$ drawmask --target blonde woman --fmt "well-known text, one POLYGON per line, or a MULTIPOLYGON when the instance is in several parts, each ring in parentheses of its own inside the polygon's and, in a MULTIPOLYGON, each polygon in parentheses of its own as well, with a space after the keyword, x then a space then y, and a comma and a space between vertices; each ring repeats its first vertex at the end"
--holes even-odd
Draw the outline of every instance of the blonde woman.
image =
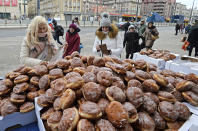
POLYGON ((36 16, 31 22, 28 27, 26 36, 21 46, 20 59, 21 63, 28 66, 34 66, 44 61, 50 61, 55 54, 58 48, 56 43, 53 40, 50 27, 49 27, 45 18, 41 16, 36 16))

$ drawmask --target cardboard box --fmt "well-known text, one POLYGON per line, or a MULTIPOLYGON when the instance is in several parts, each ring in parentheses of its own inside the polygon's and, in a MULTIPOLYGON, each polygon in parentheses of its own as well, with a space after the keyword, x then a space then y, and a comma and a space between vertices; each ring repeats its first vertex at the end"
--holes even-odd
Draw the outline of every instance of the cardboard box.
MULTIPOLYGON (((198 131, 198 124, 197 126, 198 122, 198 116, 194 114, 191 115, 191 116, 183 125, 179 130, 180 131, 189 131, 187 130, 192 131, 198 131)), ((37 99, 39 98, 35 98, 35 110, 38 122, 38 126, 40 131, 45 131, 45 128, 42 120, 40 116, 40 111, 44 108, 40 107, 37 103, 37 99)))
POLYGON ((30 111, 32 112, 24 113, 16 112, 5 116, 5 117, 0 116, 0 131, 5 131, 7 128, 18 125, 24 126, 34 122, 37 121, 36 114, 35 115, 35 110, 30 111))
POLYGON ((42 120, 40 114, 41 116, 40 111, 44 108, 42 107, 37 104, 37 100, 38 98, 39 97, 35 98, 35 110, 37 119, 38 125, 40 131, 45 131, 45 128, 42 120))

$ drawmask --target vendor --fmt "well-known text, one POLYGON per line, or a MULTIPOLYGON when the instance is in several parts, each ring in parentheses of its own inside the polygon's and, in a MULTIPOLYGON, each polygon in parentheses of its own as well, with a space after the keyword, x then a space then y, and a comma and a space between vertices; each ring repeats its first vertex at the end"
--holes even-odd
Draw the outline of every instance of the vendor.
POLYGON ((100 26, 97 30, 96 32, 96 36, 93 48, 93 52, 97 54, 101 55, 101 52, 100 45, 105 44, 106 44, 107 48, 110 52, 110 54, 116 56, 120 57, 123 49, 123 42, 121 37, 118 32, 118 28, 113 24, 111 24, 111 22, 109 18, 108 14, 103 14, 100 22, 100 26))
POLYGON ((36 16, 31 22, 28 27, 26 36, 21 46, 20 59, 21 63, 26 65, 29 66, 34 66, 44 61, 50 61, 51 59, 55 54, 58 48, 53 39, 50 27, 49 27, 45 18, 41 16, 36 16))

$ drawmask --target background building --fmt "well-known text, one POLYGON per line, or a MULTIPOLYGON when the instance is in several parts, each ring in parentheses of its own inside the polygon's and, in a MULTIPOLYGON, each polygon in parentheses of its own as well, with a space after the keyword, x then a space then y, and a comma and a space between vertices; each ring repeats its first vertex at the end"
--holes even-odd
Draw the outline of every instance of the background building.
POLYGON ((0 0, 0 19, 24 19, 27 15, 28 14, 27 9, 27 0, 0 0))

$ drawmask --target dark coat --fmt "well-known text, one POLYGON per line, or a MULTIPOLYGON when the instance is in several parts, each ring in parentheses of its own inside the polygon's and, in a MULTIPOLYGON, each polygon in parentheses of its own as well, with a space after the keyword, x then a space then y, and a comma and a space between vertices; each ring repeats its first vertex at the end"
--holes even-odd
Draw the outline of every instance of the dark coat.
POLYGON ((127 32, 124 38, 123 46, 125 47, 126 44, 126 53, 133 53, 138 52, 140 47, 139 46, 139 41, 140 37, 138 33, 136 32, 127 32))
POLYGON ((194 47, 198 47, 198 25, 194 26, 192 26, 190 33, 188 37, 188 40, 187 40, 190 44, 190 46, 194 47))
POLYGON ((127 32, 130 25, 130 23, 128 22, 123 25, 124 27, 125 32, 127 32))
POLYGON ((66 41, 68 44, 67 50, 65 52, 64 50, 63 57, 64 57, 68 55, 70 55, 75 51, 79 51, 80 43, 80 37, 77 30, 73 33, 70 33, 69 29, 66 34, 66 41))
POLYGON ((180 25, 177 23, 175 27, 175 30, 179 30, 180 29, 180 25))

